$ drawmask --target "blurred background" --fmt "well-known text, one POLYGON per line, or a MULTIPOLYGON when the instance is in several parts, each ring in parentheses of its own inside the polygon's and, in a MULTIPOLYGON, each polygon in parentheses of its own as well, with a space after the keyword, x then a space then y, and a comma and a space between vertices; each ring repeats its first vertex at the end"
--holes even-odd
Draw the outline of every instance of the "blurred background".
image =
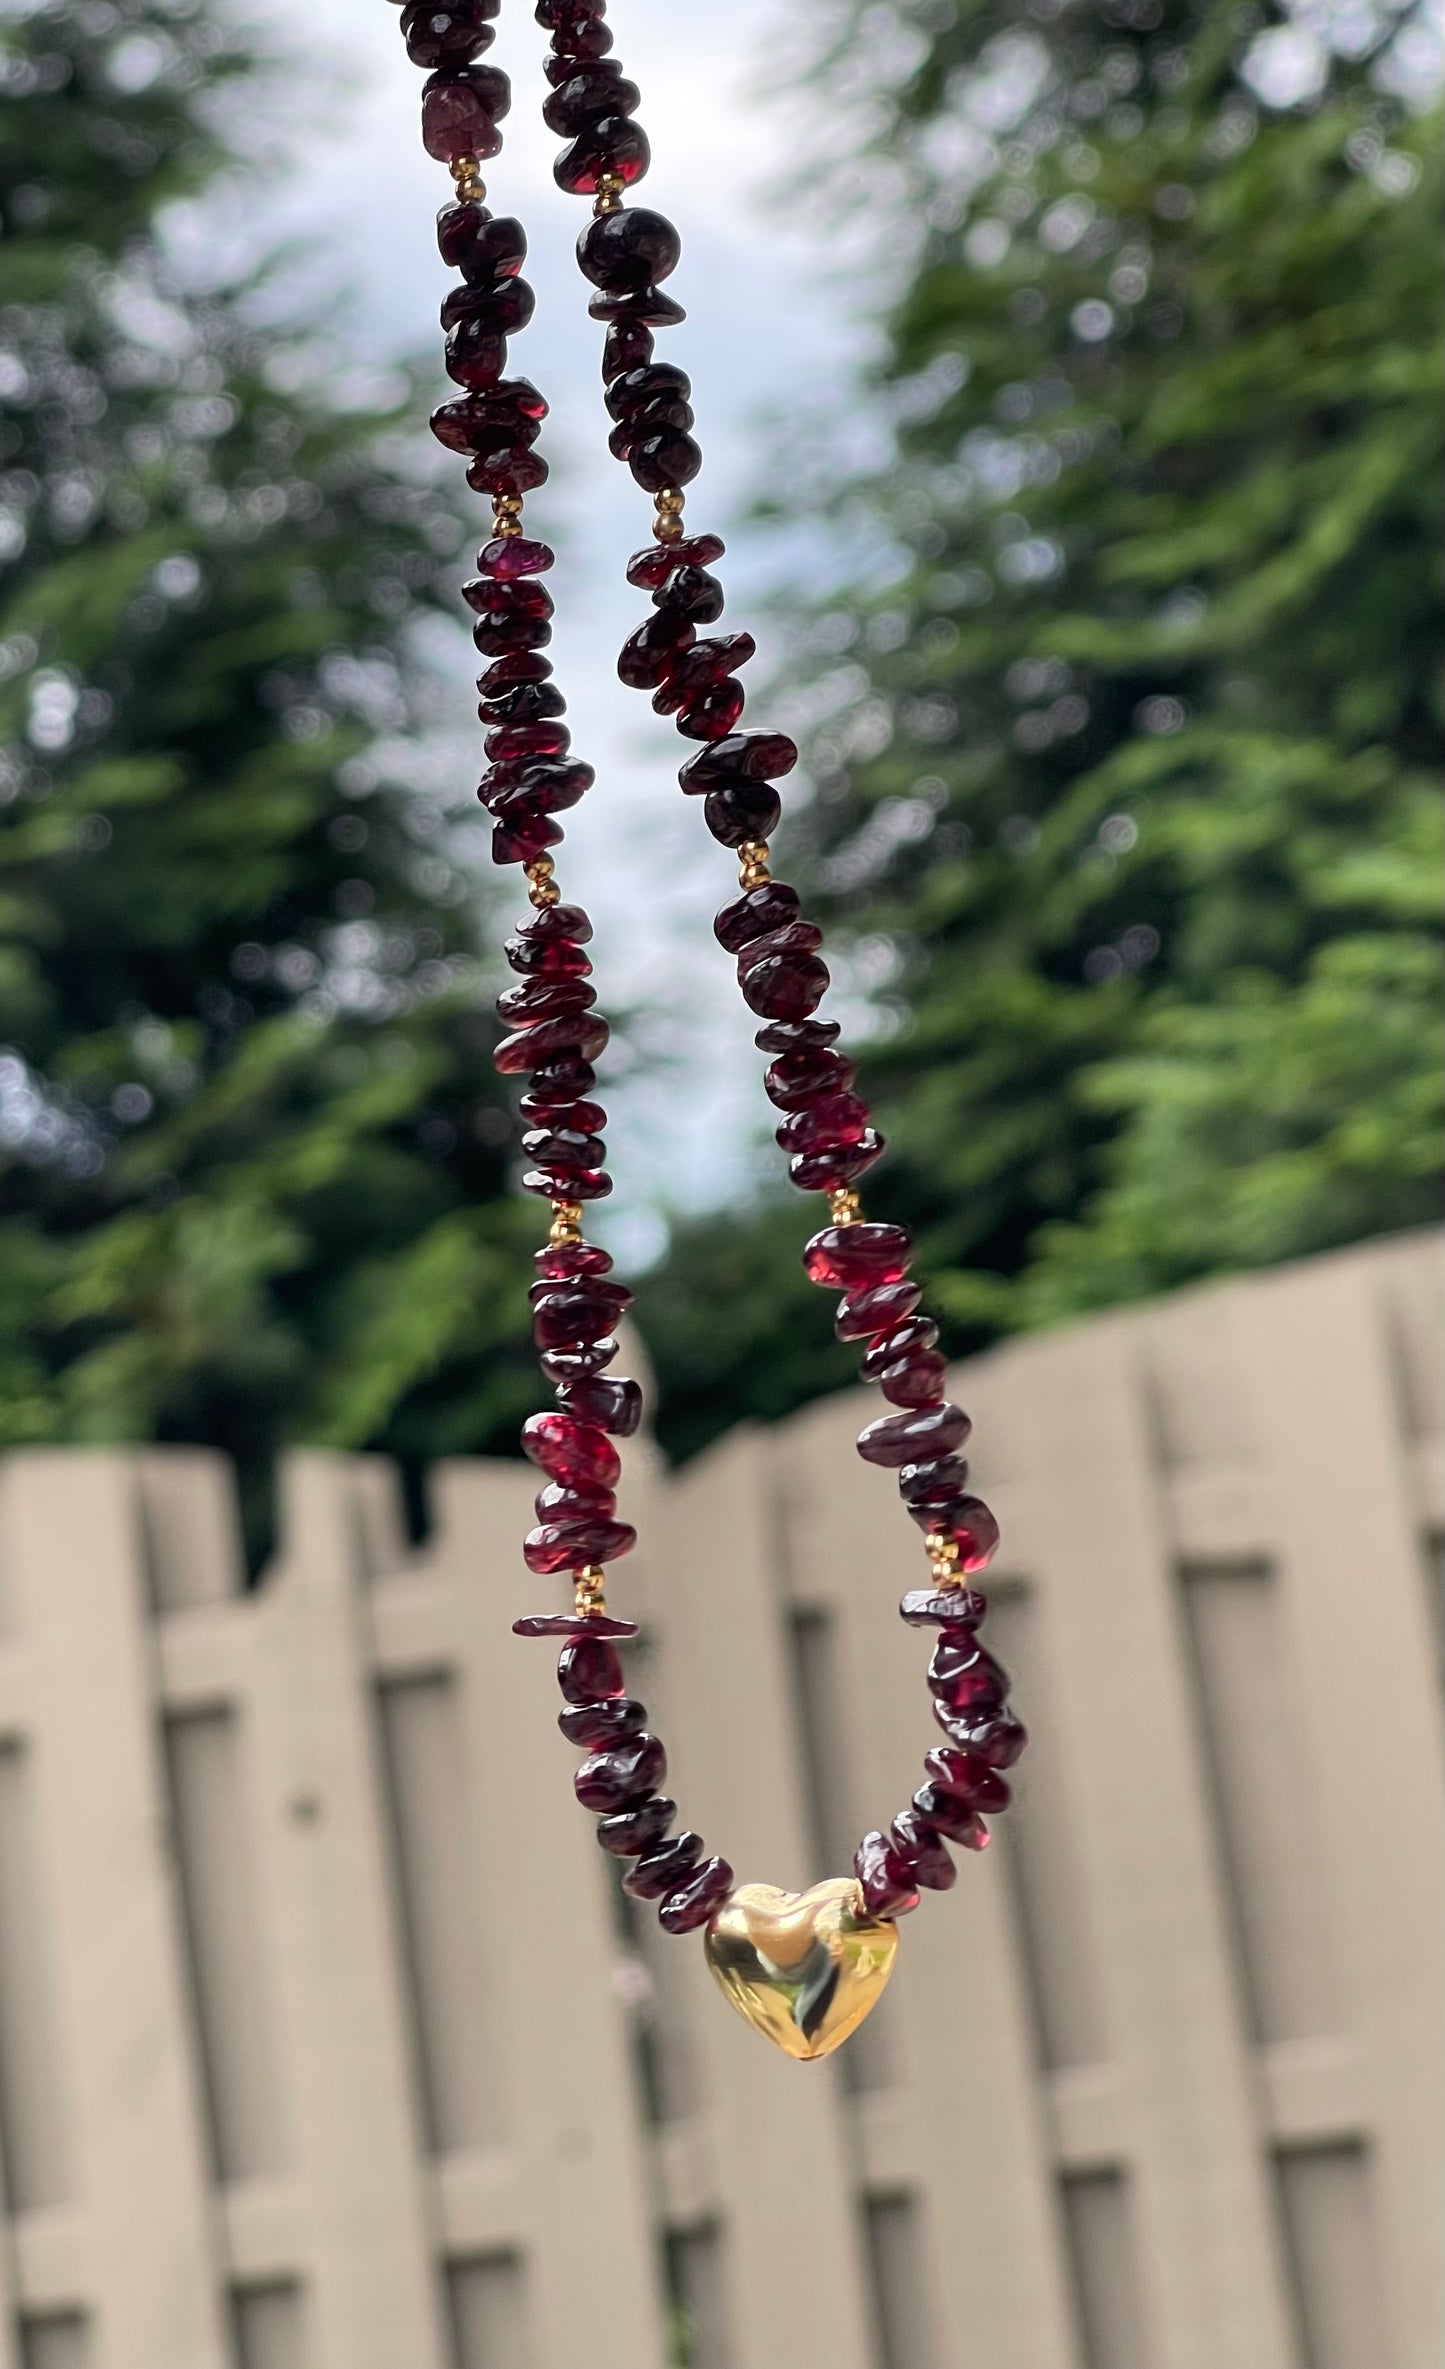
MULTIPOLYGON (((618 50, 645 92, 650 201, 679 221, 688 319, 667 354, 691 372, 707 465, 692 506, 728 535, 730 615, 761 643, 752 692, 803 748, 781 865, 829 925, 836 1003, 890 1153, 869 1183, 869 1214, 909 1222, 950 1353, 999 1396, 1001 1497, 1017 1482, 1025 1539, 1002 1593, 1074 1570, 1071 1536, 1044 1543, 1074 1450, 1011 1412, 1012 1375, 1107 1400, 1120 1341, 1148 1448, 1101 1447, 1097 1521, 1128 1527, 1129 1473, 1165 1508, 1146 1560, 1170 1605, 1179 1570, 1297 1573, 1352 1555, 1330 1618, 1375 1638, 1377 1692, 1344 1701, 1349 1669, 1281 1648, 1301 1699, 1301 1823, 1232 1875, 1229 1847, 1191 1898, 1217 1944, 1224 1990, 1247 1976, 1256 1901, 1289 1889, 1331 1783, 1414 1737, 1439 1796, 1428 1548, 1445 1521, 1415 1450, 1445 1424, 1425 1380, 1441 1169, 1439 100, 1445 32, 1437 7, 1312 0, 1290 8, 1170 0, 616 0, 618 50), (1203 1512, 1186 1467, 1274 1476, 1249 1517, 1203 1512), (1287 1400, 1315 1426, 1329 1534, 1309 1530, 1287 1400), (1167 1416, 1199 1351, 1216 1416, 1167 1416)), ((585 2338, 538 2232, 577 2245, 582 2191, 556 2195, 523 2243, 473 2203, 443 2202, 420 2256, 482 2266, 480 2285, 388 2320, 306 2298, 276 2233, 196 2273, 219 2169, 208 1986, 252 1998, 251 1923, 218 1904, 205 1942, 205 1869, 244 1857, 230 1811, 261 1784, 273 1742, 233 1764, 208 1730, 147 1774, 145 1738, 212 1701, 158 1641, 210 1605, 271 1675, 303 1757, 310 1666, 276 1599, 316 1588, 329 1521, 368 1606, 378 1575, 495 1571, 514 1610, 525 1485, 505 1464, 539 1388, 526 1333, 534 1213, 516 1192, 512 1105, 489 1063, 514 880, 491 870, 457 590, 484 522, 424 425, 444 389, 435 311, 446 286, 430 218, 446 192, 417 135, 417 81, 384 0, 52 0, 0 4, 0 1442, 16 1606, 33 1605, 64 1670, 76 1620, 116 1626, 74 1746, 91 1794, 30 1800, 43 1709, 0 1685, 0 2156, 12 2211, 0 2365, 27 2369, 558 2369, 585 2338), (63 1987, 111 1927, 103 1871, 156 1854, 158 1965, 173 1966, 177 2095, 195 2089, 177 2213, 146 2302, 88 2303, 105 2284, 100 2237, 46 2237, 78 2208, 86 2143, 114 2099, 56 2100, 25 2003, 63 1987), (88 1737, 130 1707, 135 1791, 88 1737), (32 1950, 46 1887, 76 1886, 76 1918, 32 1950), (91 1863, 66 1822, 131 1803, 91 1863)), ((505 149, 489 177, 529 227, 537 316, 512 359, 544 389, 553 475, 528 520, 557 544, 555 658, 597 786, 568 829, 566 884, 596 918, 616 1195, 602 1219, 656 1377, 655 1447, 638 1453, 661 1544, 638 1559, 662 1693, 707 1725, 661 1564, 742 1453, 762 1514, 798 1875, 828 1840, 817 1623, 848 1633, 849 1575, 800 1579, 780 1541, 806 1502, 849 1501, 852 1361, 801 1274, 807 1211, 776 1182, 771 1115, 712 916, 733 878, 676 789, 667 729, 615 681, 625 557, 649 518, 612 462, 566 200, 537 108, 543 35, 509 0, 493 55, 515 78, 505 149)), ((1018 2269, 971 2332, 940 2297, 947 2208, 848 2090, 832 2122, 779 2107, 778 2161, 847 2157, 865 2200, 843 2325, 748 2319, 777 2282, 739 2235, 729 2256, 692 2239, 746 2225, 738 2168, 639 2143, 610 2358, 775 2369, 1416 2369, 1439 2345, 1437 2266, 1356 2186, 1244 2192, 1233 2156, 1180 2137, 1206 2224, 1219 2205, 1212 2301, 1159 2299, 1180 2236, 1120 2235, 1116 2161, 1048 2086, 1079 2066, 1016 2034, 1022 2122, 1058 2179, 1106 2180, 961 2246, 1018 2269), (1284 2231, 1272 2269, 1240 2267, 1261 2217, 1284 2231), (1119 2319, 1132 2246, 1156 2299, 1119 2319), (1333 2318, 1317 2300, 1331 2262, 1354 2262, 1333 2318)), ((597 2093, 640 2127, 693 2128, 632 2025, 667 2030, 637 1937, 617 1929, 589 1860, 527 1908, 624 2034, 597 2093)), ((1154 1841, 1255 1831, 1213 1760, 1251 1759, 1262 1629, 1189 1611, 1171 1649, 1195 1708, 1169 1748, 1199 1764, 1154 1841)), ((408 1708, 352 1770, 377 1785, 377 1952, 426 1957, 396 1832, 420 1772, 415 1854, 456 1797, 441 1729, 408 1708)), ((1386 2147, 1384 2106, 1281 2107, 1277 2147, 1386 2147)), ((1368 1908, 1336 1891, 1322 1931, 1433 1898, 1425 1827, 1368 1908)), ((1243 2090, 1294 2080, 1256 2050, 1313 2045, 1337 2008, 1235 2034, 1243 2090)), ((1035 1983, 1041 1936, 1019 1853, 1010 1941, 953 1938, 1035 1983)), ((901 2096, 944 2043, 925 2020, 856 2090, 901 2096)), ((488 1703, 512 1650, 492 1598, 474 1677, 488 1703)), ((1123 1657, 1150 1667, 1138 1599, 1115 1586, 1123 1657)), ((382 1640, 355 1682, 429 1668, 382 1640)), ((436 1978, 447 2030, 474 1937, 436 1978)), ((1360 1980, 1382 2018, 1410 2025, 1383 1972, 1360 1980)), ((145 2024, 114 2040, 116 2080, 147 2057, 145 2024)))

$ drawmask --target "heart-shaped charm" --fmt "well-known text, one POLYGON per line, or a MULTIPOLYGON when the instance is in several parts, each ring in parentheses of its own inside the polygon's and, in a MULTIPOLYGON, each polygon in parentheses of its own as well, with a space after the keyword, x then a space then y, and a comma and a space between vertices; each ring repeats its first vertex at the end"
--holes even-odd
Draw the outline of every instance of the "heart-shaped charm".
POLYGON ((835 2051, 866 2018, 887 1984, 898 1949, 896 1923, 868 1916, 856 1878, 826 1880, 801 1895, 761 1883, 738 1886, 709 1921, 704 1940, 709 1967, 732 2006, 756 2029, 796 2060, 817 2060, 835 2051))

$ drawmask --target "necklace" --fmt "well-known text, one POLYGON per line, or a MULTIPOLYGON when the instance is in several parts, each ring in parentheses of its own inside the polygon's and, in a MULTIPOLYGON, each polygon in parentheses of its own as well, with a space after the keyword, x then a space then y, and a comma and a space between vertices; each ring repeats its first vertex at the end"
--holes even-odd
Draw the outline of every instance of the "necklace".
POLYGON ((978 1637, 987 1603, 970 1582, 998 1546, 995 1519, 967 1486, 967 1415, 947 1400, 936 1324, 921 1313, 906 1230, 864 1219, 855 1184, 883 1151, 833 1023, 815 1016, 829 982, 819 933, 768 861, 796 745, 781 733, 740 731, 750 634, 698 635, 722 614, 721 539, 684 527, 685 489, 701 467, 686 373, 654 358, 654 332, 685 317, 661 285, 680 261, 679 234, 661 214, 622 202, 650 162, 638 90, 612 56, 603 0, 536 0, 536 19, 550 34, 544 121, 568 141, 553 169, 560 188, 594 201, 576 253, 605 333, 602 369, 612 451, 655 502, 654 542, 629 561, 627 582, 652 596, 652 610, 624 641, 618 672, 697 746, 678 775, 716 841, 737 852, 740 893, 714 921, 752 1014, 793 1184, 827 1197, 829 1222, 806 1243, 805 1272, 839 1294, 837 1336, 864 1344, 860 1371, 892 1408, 861 1432, 859 1454, 896 1472, 905 1507, 924 1534, 930 1583, 903 1596, 902 1619, 938 1632, 927 1676, 944 1742, 925 1755, 926 1780, 888 1827, 864 1835, 850 1874, 797 1894, 736 1879, 694 1831, 675 1832, 664 1747, 626 1686, 618 1645, 638 1628, 607 1613, 604 1568, 631 1549, 636 1531, 616 1517, 617 1446, 642 1420, 640 1385, 608 1374, 631 1295, 582 1228, 585 1205, 610 1193, 594 1065, 610 1037, 590 983, 591 921, 555 881, 559 819, 592 785, 594 770, 574 757, 546 648, 554 604, 541 582, 555 554, 523 531, 523 501, 549 474, 536 445, 547 405, 530 381, 506 377, 507 341, 533 314, 522 224, 488 212, 480 165, 499 153, 510 79, 483 62, 501 0, 402 0, 401 27, 411 60, 430 72, 421 97, 424 146, 450 170, 456 193, 437 218, 440 252, 463 276, 441 306, 448 373, 462 390, 432 415, 433 433, 468 460, 467 483, 492 501, 492 530, 464 592, 486 669, 478 679, 488 767, 477 794, 492 819, 493 860, 523 866, 532 911, 504 944, 518 981, 499 997, 498 1070, 526 1080, 523 1187, 551 1204, 551 1225, 531 1290, 534 1336, 557 1405, 524 1425, 521 1445, 546 1478, 522 1552, 533 1573, 572 1575, 573 1610, 514 1622, 520 1637, 560 1639, 561 1733, 585 1754, 573 1783, 606 1851, 629 1864, 623 1887, 676 1935, 702 1929, 709 1966, 733 2007, 792 2058, 818 2059, 834 2051, 870 2012, 893 1970, 900 1917, 956 1879, 948 1842, 982 1850, 1027 1734, 1007 1703, 1008 1678, 978 1637))

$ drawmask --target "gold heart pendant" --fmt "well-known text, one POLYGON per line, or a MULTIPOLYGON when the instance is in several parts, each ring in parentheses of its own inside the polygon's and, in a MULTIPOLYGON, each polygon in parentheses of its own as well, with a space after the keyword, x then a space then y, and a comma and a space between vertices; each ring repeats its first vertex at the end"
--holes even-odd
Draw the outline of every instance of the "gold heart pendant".
POLYGON ((829 1879, 800 1894, 759 1883, 739 1886, 709 1920, 704 1938, 708 1965, 730 2003, 743 2018, 793 2058, 810 2062, 836 2051, 869 2014, 889 1980, 898 1947, 897 1923, 868 1916, 856 1878, 829 1879))

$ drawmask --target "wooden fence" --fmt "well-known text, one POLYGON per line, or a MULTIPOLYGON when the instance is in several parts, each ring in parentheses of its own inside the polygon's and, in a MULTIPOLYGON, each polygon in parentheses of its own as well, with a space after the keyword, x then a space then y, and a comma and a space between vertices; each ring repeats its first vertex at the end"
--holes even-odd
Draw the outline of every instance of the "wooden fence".
MULTIPOLYGON (((713 1994, 698 1951, 630 1918, 572 1796, 549 1655, 507 1628, 540 1591, 519 1571, 531 1476, 509 1465, 459 1462, 436 1473, 427 1545, 404 1544, 389 1471, 363 1458, 299 1455, 285 1472, 283 1550, 260 1590, 243 1592, 228 1472, 203 1453, 23 1452, 0 1466, 0 2369, 867 2369, 1437 2369, 1442 2332, 1440 1539, 1445 1533, 1438 1240, 1413 1236, 1005 1346, 959 1376, 1008 1548, 991 1617, 1036 1740, 996 1848, 906 1926, 896 1983, 875 2020, 832 2065, 792 2066, 748 2033, 713 1994)), ((846 1868, 853 1835, 904 1798, 929 1737, 921 1638, 893 1618, 917 1551, 886 1482, 851 1453, 863 1402, 852 1392, 724 1444, 671 1481, 645 1446, 630 1453, 627 1490, 646 1543, 615 1587, 645 1620, 643 1689, 664 1723, 681 1800, 745 1875, 791 1884, 846 1868)))

